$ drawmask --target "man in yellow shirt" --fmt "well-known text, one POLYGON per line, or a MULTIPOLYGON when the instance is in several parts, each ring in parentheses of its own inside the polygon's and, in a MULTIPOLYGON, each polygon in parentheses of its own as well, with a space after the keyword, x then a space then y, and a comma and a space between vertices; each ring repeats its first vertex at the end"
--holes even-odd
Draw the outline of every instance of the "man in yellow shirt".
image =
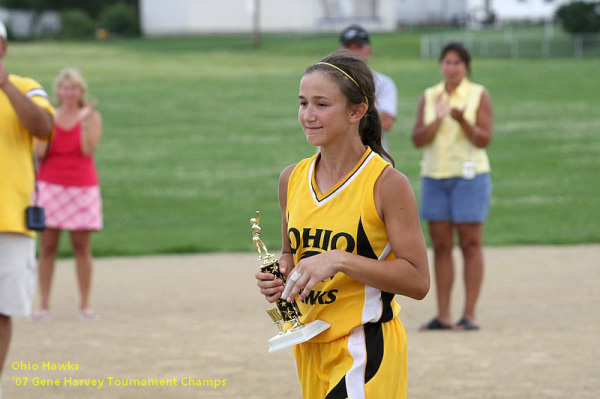
POLYGON ((36 278, 35 247, 35 233, 27 229, 25 218, 26 209, 31 203, 31 197, 35 182, 33 160, 33 137, 45 140, 51 137, 53 130, 53 119, 54 111, 43 88, 35 81, 7 73, 3 60, 7 50, 7 37, 5 25, 0 20, 0 376, 7 355, 11 334, 11 317, 30 314, 36 278))

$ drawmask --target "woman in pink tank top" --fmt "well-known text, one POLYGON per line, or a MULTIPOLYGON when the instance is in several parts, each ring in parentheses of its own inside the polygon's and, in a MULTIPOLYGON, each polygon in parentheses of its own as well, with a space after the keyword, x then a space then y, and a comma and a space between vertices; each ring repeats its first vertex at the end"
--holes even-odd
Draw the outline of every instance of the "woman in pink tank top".
POLYGON ((40 309, 33 313, 33 319, 37 321, 48 321, 52 318, 49 309, 49 296, 56 255, 62 229, 70 232, 72 248, 76 259, 76 267, 80 293, 80 309, 78 315, 79 320, 97 320, 100 316, 91 309, 89 302, 92 272, 91 232, 102 230, 103 225, 99 181, 95 167, 93 154, 100 140, 102 132, 102 121, 95 102, 88 103, 86 99, 87 84, 79 71, 75 69, 63 69, 55 79, 54 88, 58 104, 55 120, 55 137, 49 145, 41 142, 37 144, 36 151, 42 160, 38 173, 39 204, 46 210, 46 228, 41 235, 41 251, 39 263, 39 275, 41 299, 40 309))

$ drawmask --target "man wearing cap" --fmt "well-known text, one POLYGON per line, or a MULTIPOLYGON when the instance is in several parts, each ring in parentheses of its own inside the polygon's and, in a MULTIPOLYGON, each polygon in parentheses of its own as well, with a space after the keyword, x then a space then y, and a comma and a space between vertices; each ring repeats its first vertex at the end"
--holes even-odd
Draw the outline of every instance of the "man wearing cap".
MULTIPOLYGON (((372 70, 375 79, 376 89, 376 107, 381 117, 383 134, 382 139, 382 143, 385 149, 388 150, 386 137, 386 132, 392 129, 394 123, 397 115, 397 89, 393 80, 389 77, 376 71, 372 70)), ((348 27, 341 32, 340 41, 342 48, 349 50, 367 62, 372 52, 370 41, 368 34, 361 26, 355 24, 348 27)))
POLYGON ((11 317, 28 315, 31 309, 36 279, 35 244, 35 233, 27 229, 25 218, 26 209, 30 204, 35 182, 34 174, 33 153, 34 137, 43 140, 48 140, 52 136, 54 111, 42 86, 33 80, 7 73, 3 60, 7 50, 7 32, 4 24, 0 20, 0 376, 6 359, 12 330, 11 317))

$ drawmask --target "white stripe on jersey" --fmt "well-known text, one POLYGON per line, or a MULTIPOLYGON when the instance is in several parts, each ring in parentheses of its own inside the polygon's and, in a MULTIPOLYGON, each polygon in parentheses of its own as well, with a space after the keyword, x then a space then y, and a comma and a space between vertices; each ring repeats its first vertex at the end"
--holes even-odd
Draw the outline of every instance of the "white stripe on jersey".
POLYGON ((363 326, 358 326, 351 331, 348 341, 348 349, 349 353, 354 360, 353 364, 346 374, 346 388, 348 396, 346 397, 349 399, 365 399, 365 380, 366 360, 367 360, 365 335, 363 326))
MULTIPOLYGON (((362 317, 362 324, 378 321, 381 317, 383 309, 381 299, 381 291, 375 288, 365 284, 365 301, 363 306, 362 317)), ((391 246, 389 242, 388 242, 381 255, 378 260, 384 260, 391 252, 391 246)))

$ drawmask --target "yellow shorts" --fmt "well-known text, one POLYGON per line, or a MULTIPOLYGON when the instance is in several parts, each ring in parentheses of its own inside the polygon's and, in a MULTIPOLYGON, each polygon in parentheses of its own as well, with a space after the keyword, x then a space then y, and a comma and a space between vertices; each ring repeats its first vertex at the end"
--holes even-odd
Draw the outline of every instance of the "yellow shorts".
POLYGON ((397 317, 384 323, 370 323, 353 329, 350 334, 328 343, 305 343, 294 346, 294 352, 303 398, 318 399, 324 398, 329 399, 401 399, 406 398, 407 386, 407 344, 405 328, 397 317))

